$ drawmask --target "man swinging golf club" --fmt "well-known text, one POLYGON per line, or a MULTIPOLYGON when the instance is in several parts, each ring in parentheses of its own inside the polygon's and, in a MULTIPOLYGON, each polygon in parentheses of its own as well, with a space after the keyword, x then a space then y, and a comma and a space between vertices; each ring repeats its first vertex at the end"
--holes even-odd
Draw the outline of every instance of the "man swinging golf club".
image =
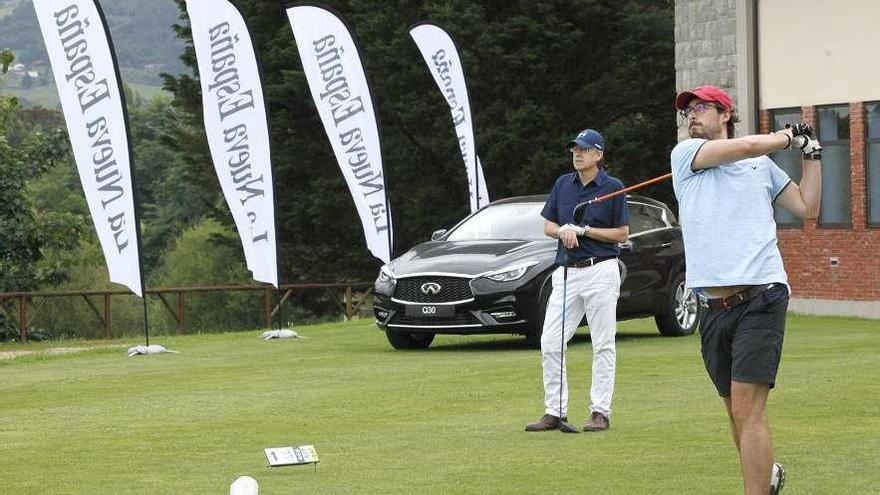
POLYGON ((722 90, 713 86, 701 86, 677 95, 676 107, 687 122, 690 137, 677 145, 671 155, 674 191, 677 197, 686 255, 686 285, 698 293, 703 308, 700 325, 702 355, 706 369, 726 407, 734 442, 739 452, 745 495, 776 495, 784 483, 784 471, 779 463, 774 463, 770 431, 765 412, 766 403, 775 379, 781 356, 789 288, 777 242, 773 205, 778 205, 803 219, 816 219, 821 192, 820 147, 807 124, 797 124, 772 134, 733 138, 733 125, 737 119, 731 98, 722 90), (765 154, 788 149, 800 149, 804 158, 802 181, 797 185, 765 154))
POLYGON ((545 235, 559 239, 556 262, 559 266, 552 275, 552 290, 546 310, 541 341, 545 412, 540 420, 525 427, 525 431, 541 431, 558 430, 571 433, 579 431, 567 421, 568 390, 564 355, 568 341, 572 338, 583 316, 587 316, 593 348, 593 358, 590 415, 583 431, 602 431, 609 428, 615 375, 616 351, 615 347, 616 309, 621 283, 617 260, 619 253, 618 243, 627 241, 629 231, 629 223, 625 196, 621 194, 608 201, 593 205, 585 210, 582 222, 574 222, 574 209, 577 204, 623 188, 622 183, 605 172, 603 165, 604 139, 596 130, 586 129, 569 142, 575 172, 566 173, 556 180, 541 214, 545 219, 545 235))

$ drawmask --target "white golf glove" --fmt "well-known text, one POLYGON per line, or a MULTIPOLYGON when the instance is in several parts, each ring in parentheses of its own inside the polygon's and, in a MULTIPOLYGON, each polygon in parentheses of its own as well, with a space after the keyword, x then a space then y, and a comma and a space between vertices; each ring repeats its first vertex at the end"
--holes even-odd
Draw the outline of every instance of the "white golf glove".
POLYGON ((565 231, 572 231, 578 236, 584 236, 586 232, 586 228, 571 224, 565 224, 559 228, 558 235, 559 239, 563 235, 565 231))
POLYGON ((804 158, 811 160, 820 160, 823 149, 816 138, 801 135, 793 137, 792 141, 792 149, 799 149, 803 154, 804 158))

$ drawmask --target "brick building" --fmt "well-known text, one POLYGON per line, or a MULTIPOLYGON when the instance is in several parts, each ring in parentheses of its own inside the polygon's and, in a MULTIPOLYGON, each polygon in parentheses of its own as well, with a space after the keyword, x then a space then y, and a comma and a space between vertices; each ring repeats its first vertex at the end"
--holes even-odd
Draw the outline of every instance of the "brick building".
MULTIPOLYGON (((849 315, 880 318, 880 60, 873 51, 880 45, 880 32, 875 25, 880 16, 880 2, 873 0, 675 0, 676 84, 678 90, 711 83, 729 90, 743 121, 737 125, 737 135, 774 131, 788 122, 805 121, 815 125, 824 148, 822 172, 823 185, 821 210, 818 221, 803 223, 778 208, 776 215, 779 243, 793 290, 790 310, 803 313, 849 315)), ((801 161, 795 153, 778 153, 771 156, 796 181, 800 181, 801 161)), ((680 124, 679 137, 686 137, 686 127, 680 124)))

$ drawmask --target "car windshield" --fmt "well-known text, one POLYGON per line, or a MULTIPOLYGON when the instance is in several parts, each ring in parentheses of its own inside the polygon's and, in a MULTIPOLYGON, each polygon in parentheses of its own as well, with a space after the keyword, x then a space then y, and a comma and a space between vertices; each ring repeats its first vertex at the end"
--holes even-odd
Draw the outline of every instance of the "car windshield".
POLYGON ((453 230, 446 240, 455 241, 499 239, 548 239, 544 234, 544 218, 539 215, 544 203, 509 203, 490 206, 480 211, 453 230))

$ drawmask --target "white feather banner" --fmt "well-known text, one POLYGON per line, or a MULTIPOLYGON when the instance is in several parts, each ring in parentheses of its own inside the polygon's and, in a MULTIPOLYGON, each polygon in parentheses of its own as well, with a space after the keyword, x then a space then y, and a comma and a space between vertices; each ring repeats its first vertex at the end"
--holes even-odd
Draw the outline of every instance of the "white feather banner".
POLYGON ((471 213, 488 204, 489 199, 481 164, 476 154, 474 131, 469 98, 463 69, 458 51, 450 35, 440 27, 429 23, 422 23, 411 28, 410 33, 425 61, 429 70, 449 107, 457 136, 468 179, 471 213))
POLYGON ((61 102, 73 154, 89 209, 103 252, 111 281, 124 285, 139 296, 143 295, 137 219, 135 210, 127 116, 115 56, 112 50, 109 31, 99 4, 93 0, 34 0, 33 4, 45 42, 61 102))
POLYGON ((215 170, 241 239, 247 265, 255 280, 278 286, 277 252, 273 184, 268 127, 260 74, 250 34, 241 14, 235 6, 227 0, 186 0, 195 51, 197 56, 203 103, 204 124, 215 170))
POLYGON ((390 261, 393 233, 390 210, 387 198, 378 128, 372 97, 358 49, 346 25, 337 14, 318 6, 297 6, 286 9, 304 70, 314 101, 337 160, 357 209, 362 224, 367 245, 372 254, 386 263, 390 261))

